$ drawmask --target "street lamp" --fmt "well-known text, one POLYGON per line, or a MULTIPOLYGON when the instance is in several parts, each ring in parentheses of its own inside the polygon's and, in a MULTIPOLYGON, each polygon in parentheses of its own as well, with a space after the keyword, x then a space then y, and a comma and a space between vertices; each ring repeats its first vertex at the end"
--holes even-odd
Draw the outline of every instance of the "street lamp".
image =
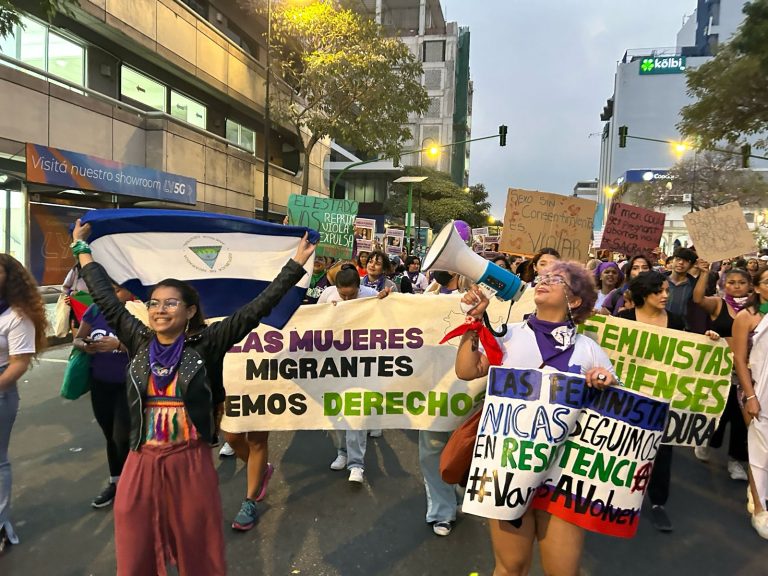
POLYGON ((685 152, 693 150, 693 178, 690 199, 690 212, 695 212, 695 197, 697 182, 697 160, 698 148, 684 141, 682 142, 673 142, 673 148, 679 160, 685 152))
POLYGON ((412 216, 412 202, 413 184, 425 181, 429 177, 423 176, 404 176, 394 180, 393 183, 408 183, 408 202, 406 220, 406 237, 408 238, 409 246, 408 250, 411 254, 413 246, 413 240, 410 233, 412 216))

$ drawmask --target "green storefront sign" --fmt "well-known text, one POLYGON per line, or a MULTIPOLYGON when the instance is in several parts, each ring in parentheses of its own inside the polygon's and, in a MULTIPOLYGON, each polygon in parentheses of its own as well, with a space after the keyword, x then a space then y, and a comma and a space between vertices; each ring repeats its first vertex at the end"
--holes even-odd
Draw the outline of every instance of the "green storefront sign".
POLYGON ((686 68, 686 58, 683 56, 677 56, 673 57, 647 57, 639 60, 639 75, 676 74, 684 73, 686 68))

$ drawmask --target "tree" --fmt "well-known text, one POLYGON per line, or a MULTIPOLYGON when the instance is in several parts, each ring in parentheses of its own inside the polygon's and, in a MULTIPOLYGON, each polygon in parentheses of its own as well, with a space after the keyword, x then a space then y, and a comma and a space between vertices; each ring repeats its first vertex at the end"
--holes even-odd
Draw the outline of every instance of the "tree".
POLYGON ((302 194, 308 194, 310 154, 317 143, 326 136, 344 142, 362 152, 397 158, 404 144, 412 137, 406 125, 410 113, 423 114, 428 109, 429 99, 421 83, 422 65, 399 39, 385 37, 379 25, 349 10, 334 8, 331 3, 314 2, 306 6, 292 6, 287 2, 281 7, 276 7, 272 19, 274 60, 272 65, 293 90, 276 90, 271 102, 276 118, 294 127, 304 160, 302 194), (312 135, 306 139, 302 137, 302 127, 312 135))
POLYGON ((768 182, 756 172, 741 168, 741 157, 737 154, 731 154, 705 151, 697 153, 695 158, 689 157, 678 162, 669 172, 670 179, 666 181, 658 181, 644 185, 637 192, 634 199, 636 204, 650 209, 683 203, 682 194, 692 194, 694 209, 706 209, 737 200, 742 207, 753 207, 763 205, 768 195, 768 182))
POLYGON ((0 38, 4 38, 13 33, 16 26, 21 24, 19 11, 22 10, 31 12, 45 17, 50 21, 57 12, 61 12, 70 13, 72 8, 78 5, 77 0, 0 0, 0 38))
MULTIPOLYGON (((463 220, 473 227, 481 227, 487 225, 489 204, 487 200, 487 193, 483 184, 474 185, 468 193, 454 183, 450 174, 429 168, 416 166, 404 168, 403 176, 427 176, 427 180, 414 185, 413 200, 413 212, 419 215, 419 196, 421 200, 420 218, 427 221, 433 230, 438 230, 452 219, 463 220), (479 204, 475 203, 479 198, 479 204)), ((404 218, 407 211, 408 184, 394 184, 385 206, 387 213, 394 218, 404 218)))
MULTIPOLYGON (((696 69, 687 71, 688 94, 697 101, 685 107, 681 111, 682 119, 678 126, 681 133, 689 137, 697 137, 705 148, 713 147, 719 142, 725 141, 734 146, 746 137, 768 131, 768 100, 765 96, 768 92, 768 0, 754 0, 744 6, 745 21, 733 40, 721 48, 712 60, 696 69)), ((762 138, 754 144, 756 148, 767 149, 768 140, 762 138)))

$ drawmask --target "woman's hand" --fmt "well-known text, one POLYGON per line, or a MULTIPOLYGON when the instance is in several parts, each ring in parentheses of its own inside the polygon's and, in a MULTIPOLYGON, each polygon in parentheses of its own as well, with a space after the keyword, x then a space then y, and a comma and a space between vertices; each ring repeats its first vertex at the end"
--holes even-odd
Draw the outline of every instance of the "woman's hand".
POLYGON ((706 336, 711 340, 713 341, 717 341, 720 339, 720 335, 716 332, 712 330, 708 330, 703 334, 706 336))
POLYGON ((600 389, 604 389, 610 386, 616 385, 618 382, 611 372, 605 368, 600 367, 596 367, 589 370, 585 373, 584 377, 588 386, 600 389))
POLYGON ((104 353, 117 351, 121 346, 118 338, 106 336, 92 342, 88 347, 89 351, 104 353))
POLYGON ((471 308, 467 313, 468 316, 475 320, 481 319, 490 302, 478 285, 473 284, 470 289, 466 292, 462 298, 461 303, 471 308))
POLYGON ((745 402, 745 409, 749 415, 753 418, 758 419, 760 413, 761 407, 759 402, 755 396, 745 402))
POLYGON ((300 242, 293 260, 303 267, 306 264, 310 257, 315 251, 316 245, 310 242, 308 232, 306 232, 300 242))
POLYGON ((382 289, 379 293, 378 292, 377 299, 383 299, 387 297, 392 291, 392 287, 382 289))
POLYGON ((90 224, 81 225, 81 219, 77 219, 73 231, 72 236, 74 241, 82 240, 83 241, 87 241, 88 237, 89 237, 91 232, 91 228, 90 224))

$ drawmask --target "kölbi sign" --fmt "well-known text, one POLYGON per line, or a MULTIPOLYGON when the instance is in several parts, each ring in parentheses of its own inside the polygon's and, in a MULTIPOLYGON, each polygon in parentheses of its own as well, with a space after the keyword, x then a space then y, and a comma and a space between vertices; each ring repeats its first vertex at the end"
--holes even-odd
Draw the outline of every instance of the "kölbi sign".
POLYGON ((640 59, 639 70, 639 75, 672 74, 677 74, 685 72, 686 68, 686 58, 683 56, 676 56, 674 57, 648 57, 640 59))

